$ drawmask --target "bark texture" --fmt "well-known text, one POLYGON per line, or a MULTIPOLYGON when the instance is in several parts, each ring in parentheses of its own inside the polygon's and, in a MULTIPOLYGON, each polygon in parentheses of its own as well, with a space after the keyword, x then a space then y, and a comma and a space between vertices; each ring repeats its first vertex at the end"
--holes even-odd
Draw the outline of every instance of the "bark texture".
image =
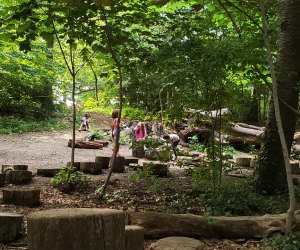
MULTIPOLYGON (((300 78, 300 1, 290 0, 285 0, 281 2, 282 6, 280 16, 279 52, 278 55, 278 69, 276 73, 278 81, 278 89, 279 97, 296 110, 298 107, 298 102, 299 94, 298 85, 300 78)), ((277 192, 285 191, 287 188, 286 174, 284 164, 284 160, 279 136, 277 128, 273 101, 271 101, 270 109, 264 137, 255 173, 256 185, 257 190, 263 193, 273 194, 277 192)), ((283 122, 283 127, 288 149, 290 150, 291 148, 296 122, 296 115, 292 112, 284 104, 280 103, 281 118, 283 122)))
MULTIPOLYGON (((142 226, 145 230, 145 238, 159 238, 173 236, 180 236, 196 238, 208 238, 245 239, 251 239, 260 238, 278 233, 284 234, 285 228, 286 214, 269 215, 259 216, 250 216, 228 217, 221 216, 219 217, 207 217, 188 214, 168 214, 148 212, 144 213, 134 212, 129 212, 129 224, 142 226)), ((295 230, 300 230, 300 211, 297 211, 295 215, 295 230)))
POLYGON ((108 209, 84 208, 73 209, 58 209, 35 212, 29 215, 27 219, 28 227, 28 248, 32 250, 65 250, 69 249, 76 250, 125 250, 125 216, 123 212, 118 210, 108 209))

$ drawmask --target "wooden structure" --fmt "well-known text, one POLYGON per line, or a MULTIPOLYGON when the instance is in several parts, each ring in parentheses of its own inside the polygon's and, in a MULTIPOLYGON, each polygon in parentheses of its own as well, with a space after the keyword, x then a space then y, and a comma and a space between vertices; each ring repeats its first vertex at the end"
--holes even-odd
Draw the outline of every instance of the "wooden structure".
POLYGON ((0 212, 0 243, 6 243, 14 241, 17 238, 21 231, 23 222, 23 215, 14 213, 6 213, 0 212))
MULTIPOLYGON (((214 216, 210 217, 200 216, 189 214, 168 214, 149 212, 129 212, 129 224, 142 226, 145 230, 145 238, 158 238, 170 236, 181 236, 197 238, 208 238, 245 239, 251 239, 260 238, 273 235, 278 233, 283 234, 285 233, 286 219, 286 214, 282 214, 258 216, 250 216, 228 217, 222 216, 218 217, 214 216)), ((300 209, 295 214, 295 224, 294 230, 300 230, 300 209)))
POLYGON ((96 174, 100 174, 102 171, 102 163, 96 162, 80 162, 80 171, 82 171, 84 173, 96 175, 96 174))
POLYGON ((130 225, 126 225, 125 228, 125 250, 144 250, 144 228, 140 226, 130 225))
POLYGON ((37 175, 45 177, 53 177, 57 174, 60 169, 60 168, 41 168, 37 169, 37 175))
POLYGON ((27 189, 21 188, 23 189, 18 189, 14 190, 10 189, 4 189, 2 190, 3 194, 3 203, 7 204, 11 204, 25 206, 31 207, 38 206, 40 203, 40 190, 38 189, 27 189))
POLYGON ((8 171, 6 175, 6 182, 9 183, 18 185, 25 184, 31 181, 32 179, 32 173, 31 171, 21 170, 11 170, 13 171, 8 171))
POLYGON ((102 169, 108 169, 109 167, 109 165, 111 157, 109 156, 96 156, 95 158, 95 162, 101 163, 102 167, 102 169))
POLYGON ((71 208, 69 209, 57 209, 34 212, 27 217, 28 243, 28 249, 33 250, 65 250, 69 249, 76 250, 125 250, 125 215, 121 210, 108 209, 86 208, 71 208))

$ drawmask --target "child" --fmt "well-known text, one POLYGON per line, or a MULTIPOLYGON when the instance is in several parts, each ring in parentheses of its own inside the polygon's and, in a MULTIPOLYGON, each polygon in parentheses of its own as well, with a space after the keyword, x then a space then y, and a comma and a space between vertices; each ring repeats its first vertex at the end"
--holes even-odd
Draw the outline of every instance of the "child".
POLYGON ((144 124, 145 123, 139 122, 133 130, 134 130, 135 136, 135 140, 136 142, 145 138, 146 136, 147 138, 147 132, 144 124))
POLYGON ((112 120, 113 118, 111 127, 112 135, 113 140, 117 134, 118 129, 117 127, 117 123, 119 114, 119 110, 117 109, 113 111, 112 114, 112 120))
POLYGON ((176 134, 165 134, 164 136, 163 134, 163 139, 167 141, 167 142, 171 142, 172 144, 172 148, 175 156, 175 160, 177 159, 177 155, 176 148, 178 146, 180 139, 178 135, 176 134))
POLYGON ((90 114, 88 113, 87 112, 83 118, 82 118, 80 126, 79 132, 83 130, 83 129, 89 131, 90 129, 90 114))

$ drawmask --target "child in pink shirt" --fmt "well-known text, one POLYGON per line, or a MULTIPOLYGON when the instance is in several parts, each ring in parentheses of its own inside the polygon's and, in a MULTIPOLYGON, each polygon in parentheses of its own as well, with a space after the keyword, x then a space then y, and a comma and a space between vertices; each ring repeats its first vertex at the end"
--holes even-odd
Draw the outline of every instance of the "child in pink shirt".
POLYGON ((134 130, 135 136, 135 141, 138 141, 143 139, 147 136, 147 132, 144 124, 145 123, 139 122, 133 130, 134 130))

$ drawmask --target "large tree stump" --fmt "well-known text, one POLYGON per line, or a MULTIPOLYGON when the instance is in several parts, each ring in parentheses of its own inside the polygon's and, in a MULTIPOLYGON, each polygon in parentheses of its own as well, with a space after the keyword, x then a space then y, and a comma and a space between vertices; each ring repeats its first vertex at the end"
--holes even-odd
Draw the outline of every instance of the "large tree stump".
POLYGON ((74 208, 72 209, 60 209, 48 210, 32 213, 27 217, 28 231, 28 248, 31 250, 94 250, 125 250, 125 216, 122 211, 110 209, 84 208, 74 208))
POLYGON ((26 171, 28 170, 28 165, 13 165, 13 169, 15 170, 26 171))
POLYGON ((5 185, 6 175, 7 174, 0 174, 0 187, 3 187, 5 185))
POLYGON ((250 162, 252 158, 250 157, 237 157, 236 160, 236 164, 242 166, 246 167, 250 167, 250 162))
POLYGON ((125 171, 125 157, 117 156, 116 155, 115 161, 113 166, 112 166, 114 174, 115 173, 121 173, 125 171))
POLYGON ((18 214, 14 213, 0 213, 0 243, 5 243, 14 241, 20 233, 21 231, 23 220, 23 215, 18 214))
POLYGON ((157 242, 156 242, 150 245, 150 250, 171 250, 175 249, 186 250, 200 250, 205 249, 204 246, 204 244, 200 241, 192 238, 184 237, 169 237, 158 240, 157 242))
POLYGON ((143 250, 144 248, 144 228, 140 226, 131 225, 127 225, 126 227, 125 225, 125 250, 143 250))
POLYGON ((38 189, 26 189, 14 190, 8 189, 4 189, 2 190, 3 194, 3 203, 6 204, 10 204, 26 206, 31 207, 38 206, 40 203, 40 190, 38 189))
MULTIPOLYGON (((141 213, 135 212, 129 212, 129 224, 142 226, 145 230, 145 237, 152 238, 158 238, 170 236, 181 236, 197 238, 204 238, 249 239, 261 238, 278 233, 284 234, 286 225, 286 214, 282 214, 258 216, 243 216, 235 217, 215 216, 209 217, 186 214, 168 214, 148 212, 141 213)), ((300 230, 300 212, 299 210, 295 212, 294 229, 296 230, 300 230)))
POLYGON ((29 183, 32 179, 32 172, 30 171, 18 170, 15 170, 7 172, 6 177, 6 182, 9 183, 18 185, 25 184, 29 183))
POLYGON ((166 177, 168 174, 168 165, 167 163, 145 162, 143 164, 143 170, 146 175, 155 175, 159 177, 166 177))
POLYGON ((96 175, 96 174, 100 174, 102 171, 102 163, 96 162, 80 162, 80 171, 84 173, 96 175))
POLYGON ((45 177, 53 177, 59 172, 60 168, 40 168, 38 169, 37 170, 37 175, 45 177))
POLYGON ((108 169, 109 167, 109 165, 111 157, 109 156, 96 156, 95 158, 95 162, 98 162, 102 164, 102 169, 108 169))
POLYGON ((129 166, 129 164, 134 163, 138 164, 138 158, 132 157, 125 157, 125 166, 129 166))

